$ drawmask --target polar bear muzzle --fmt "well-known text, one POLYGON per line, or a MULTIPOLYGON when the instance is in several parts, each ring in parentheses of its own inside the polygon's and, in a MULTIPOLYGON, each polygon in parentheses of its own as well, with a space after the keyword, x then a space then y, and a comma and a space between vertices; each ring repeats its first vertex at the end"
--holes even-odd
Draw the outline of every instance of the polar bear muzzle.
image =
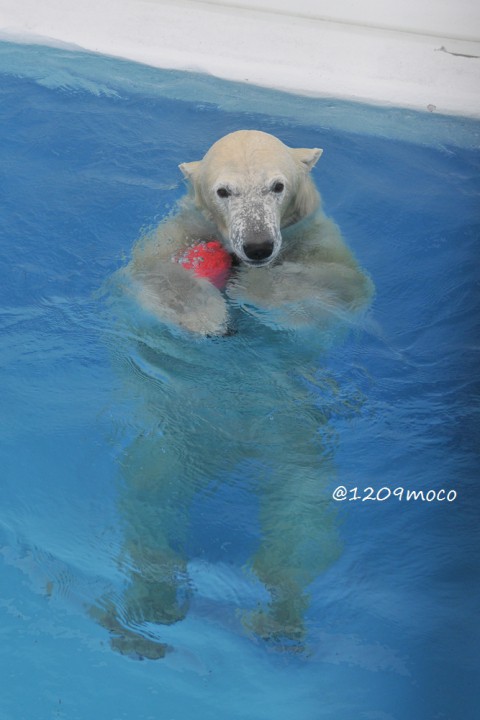
POLYGON ((276 258, 280 251, 282 243, 282 238, 280 230, 280 219, 277 206, 266 198, 260 198, 254 193, 249 193, 246 197, 237 199, 230 206, 228 216, 225 223, 229 242, 233 252, 240 260, 249 265, 262 266, 269 264, 276 258))

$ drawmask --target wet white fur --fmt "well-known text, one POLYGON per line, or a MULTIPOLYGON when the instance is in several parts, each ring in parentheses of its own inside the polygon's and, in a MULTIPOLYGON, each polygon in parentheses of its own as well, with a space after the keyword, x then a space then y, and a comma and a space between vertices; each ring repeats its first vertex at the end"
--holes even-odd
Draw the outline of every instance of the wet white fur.
POLYGON ((180 164, 181 170, 190 183, 190 193, 180 201, 177 212, 161 224, 154 233, 137 244, 128 269, 141 304, 162 321, 170 322, 198 334, 224 334, 229 323, 229 303, 234 303, 252 312, 262 321, 286 328, 315 323, 322 324, 334 317, 354 314, 366 305, 372 293, 372 286, 344 242, 336 225, 323 214, 319 195, 309 173, 323 152, 318 149, 291 149, 273 136, 259 131, 243 130, 225 136, 213 145, 202 160, 180 164), (228 250, 237 255, 241 263, 232 276, 224 293, 171 260, 174 256, 192 244, 213 238, 220 239, 228 250), (250 267, 242 245, 264 235, 272 239, 273 253, 263 267, 250 267), (218 188, 228 189, 227 198, 218 197, 218 188), (280 193, 272 190, 279 182, 285 187, 280 193))

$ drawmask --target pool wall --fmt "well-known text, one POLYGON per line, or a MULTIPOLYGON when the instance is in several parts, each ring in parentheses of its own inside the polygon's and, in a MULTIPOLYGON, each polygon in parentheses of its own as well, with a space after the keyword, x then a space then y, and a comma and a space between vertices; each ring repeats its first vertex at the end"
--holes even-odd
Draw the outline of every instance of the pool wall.
POLYGON ((72 47, 130 59, 156 67, 198 71, 220 77, 307 95, 355 100, 480 118, 480 5, 474 0, 407 0, 400 5, 392 0, 366 0, 356 4, 346 0, 296 0, 294 15, 288 0, 224 0, 220 2, 202 2, 198 0, 127 0, 99 2, 92 0, 47 0, 0 0, 0 39, 72 47))

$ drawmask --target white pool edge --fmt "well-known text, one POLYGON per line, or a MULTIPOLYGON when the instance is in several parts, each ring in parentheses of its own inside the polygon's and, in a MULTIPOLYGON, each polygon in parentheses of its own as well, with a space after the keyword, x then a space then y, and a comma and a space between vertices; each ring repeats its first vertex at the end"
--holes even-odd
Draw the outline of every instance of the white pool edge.
POLYGON ((389 30, 272 12, 254 10, 191 0, 105 0, 101 5, 95 0, 42 0, 41 4, 33 0, 0 0, 0 39, 18 42, 35 42, 55 46, 71 45, 86 50, 136 61, 155 67, 203 72, 218 77, 315 97, 329 97, 471 117, 480 117, 480 41, 389 30))

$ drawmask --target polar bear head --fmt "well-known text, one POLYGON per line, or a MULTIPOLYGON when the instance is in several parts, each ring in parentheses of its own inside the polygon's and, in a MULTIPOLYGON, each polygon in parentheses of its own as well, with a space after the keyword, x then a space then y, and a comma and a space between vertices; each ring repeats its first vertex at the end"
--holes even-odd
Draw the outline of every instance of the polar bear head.
POLYGON ((215 143, 200 161, 184 163, 179 166, 183 174, 191 182, 197 207, 216 225, 227 248, 248 265, 262 266, 273 262, 280 252, 282 244, 281 229, 297 222, 317 209, 320 199, 309 174, 323 151, 319 149, 290 148, 272 135, 260 131, 242 130, 225 136, 215 143))

